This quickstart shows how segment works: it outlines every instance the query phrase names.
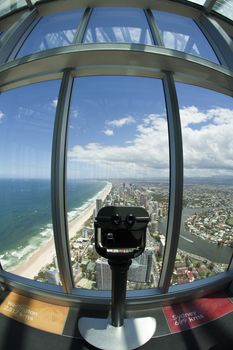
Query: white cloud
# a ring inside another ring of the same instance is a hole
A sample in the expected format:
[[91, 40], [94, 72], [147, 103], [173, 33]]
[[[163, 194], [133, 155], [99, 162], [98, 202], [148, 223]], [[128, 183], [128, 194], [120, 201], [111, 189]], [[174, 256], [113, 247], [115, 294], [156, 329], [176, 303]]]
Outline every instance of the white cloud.
[[[222, 174], [228, 175], [233, 169], [233, 131], [233, 110], [225, 108], [216, 107], [200, 113], [197, 108], [192, 110], [192, 123], [190, 118], [190, 108], [184, 108], [181, 110], [181, 114], [184, 154], [184, 165], [186, 170], [186, 174], [194, 176], [200, 174], [207, 176]], [[200, 123], [205, 120], [205, 123], [198, 128], [192, 128], [192, 124], [196, 121]]]
[[183, 128], [191, 124], [198, 124], [204, 122], [206, 122], [211, 117], [207, 114], [209, 113], [200, 112], [197, 107], [193, 106], [188, 106], [190, 107], [184, 107], [180, 110], [180, 114]]
[[163, 173], [168, 173], [168, 144], [166, 119], [162, 116], [151, 115], [143, 120], [142, 123], [137, 126], [137, 134], [135, 139], [125, 145], [106, 145], [98, 143], [89, 143], [84, 146], [78, 145], [74, 146], [68, 153], [68, 156], [71, 161], [85, 162], [91, 164], [96, 168], [96, 163], [100, 165], [103, 171], [107, 172], [111, 172], [112, 176], [119, 177], [123, 176], [126, 177], [130, 176], [137, 177], [156, 175], [160, 176]]
[[34, 110], [35, 109], [20, 106], [18, 109], [18, 112], [16, 116], [19, 119], [35, 117], [37, 114], [38, 116], [38, 111]]
[[107, 136], [113, 136], [114, 134], [113, 130], [109, 129], [107, 129], [102, 132]]
[[71, 117], [77, 119], [79, 114], [79, 110], [72, 110], [71, 113]]
[[[68, 153], [69, 160], [73, 162], [78, 162], [77, 166], [82, 163], [88, 164], [89, 168], [94, 168], [98, 175], [102, 171], [102, 176], [129, 177], [138, 177], [167, 176], [169, 164], [167, 119], [163, 116], [154, 114], [146, 117], [136, 127], [136, 134], [133, 140], [129, 140], [121, 145], [116, 144], [108, 145], [101, 143], [89, 143], [83, 146], [77, 145], [70, 149]], [[185, 176], [192, 176], [232, 175], [233, 165], [233, 110], [225, 108], [216, 107], [205, 111], [201, 111], [195, 106], [184, 107], [180, 110], [181, 118], [183, 143]]]
[[106, 124], [111, 126], [114, 127], [123, 127], [124, 125], [128, 125], [136, 122], [135, 120], [132, 116], [128, 116], [128, 117], [117, 119], [111, 121], [107, 121]]
[[5, 114], [1, 111], [0, 112], [0, 122], [1, 124], [4, 118], [5, 118]]
[[52, 102], [52, 105], [55, 109], [57, 107], [58, 99], [54, 99]]

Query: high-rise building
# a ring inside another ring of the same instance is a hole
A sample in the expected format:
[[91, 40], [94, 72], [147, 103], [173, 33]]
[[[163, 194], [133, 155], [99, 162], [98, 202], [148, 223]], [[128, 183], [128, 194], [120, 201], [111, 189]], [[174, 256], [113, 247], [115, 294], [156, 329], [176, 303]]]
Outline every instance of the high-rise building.
[[147, 198], [145, 194], [141, 194], [140, 197], [140, 206], [142, 206], [146, 208], [147, 206]]
[[164, 253], [166, 239], [164, 235], [160, 235], [160, 241], [159, 252], [162, 257]]
[[47, 269], [46, 272], [46, 278], [48, 283], [51, 284], [60, 285], [59, 271], [56, 269]]
[[101, 208], [102, 208], [103, 204], [102, 199], [96, 199], [96, 216]]
[[96, 277], [97, 289], [100, 290], [111, 290], [111, 270], [109, 265], [106, 259], [102, 258], [98, 258], [96, 262]]
[[146, 283], [150, 282], [150, 278], [152, 269], [152, 261], [153, 261], [152, 257], [154, 253], [154, 249], [146, 248], [142, 255], [132, 260], [132, 263], [129, 269], [128, 274], [128, 280], [133, 282], [137, 282]]

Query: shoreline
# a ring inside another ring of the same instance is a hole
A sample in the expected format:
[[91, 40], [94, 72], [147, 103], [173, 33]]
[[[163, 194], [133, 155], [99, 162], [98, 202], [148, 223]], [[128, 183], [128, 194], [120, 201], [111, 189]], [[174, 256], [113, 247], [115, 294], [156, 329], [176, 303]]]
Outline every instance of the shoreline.
[[[55, 255], [55, 246], [53, 237], [39, 247], [29, 258], [22, 262], [19, 266], [11, 268], [9, 272], [16, 274], [20, 276], [32, 279], [38, 274], [41, 269], [52, 262]], [[107, 182], [106, 186], [98, 193], [94, 196], [89, 205], [85, 209], [79, 216], [74, 218], [68, 222], [68, 228], [69, 240], [75, 236], [77, 232], [81, 230], [85, 222], [93, 215], [93, 211], [96, 205], [96, 198], [101, 199], [103, 202], [111, 191], [112, 187], [112, 183]]]

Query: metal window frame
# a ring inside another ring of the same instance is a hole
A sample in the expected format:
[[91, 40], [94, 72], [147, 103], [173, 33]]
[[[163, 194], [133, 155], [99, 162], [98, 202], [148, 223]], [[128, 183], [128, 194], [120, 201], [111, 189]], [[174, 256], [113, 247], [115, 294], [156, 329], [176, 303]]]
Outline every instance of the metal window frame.
[[180, 117], [178, 101], [176, 93], [175, 83], [171, 72], [166, 72], [163, 82], [165, 95], [167, 114], [168, 121], [169, 141], [170, 171], [169, 209], [168, 215], [165, 250], [164, 252], [162, 268], [160, 276], [159, 287], [163, 293], [167, 293], [170, 285], [176, 257], [180, 233], [180, 228], [182, 212], [183, 188], [183, 154], [182, 139]]
[[[233, 97], [233, 73], [232, 66], [222, 67], [202, 58], [162, 47], [156, 47], [137, 44], [80, 44], [89, 17], [87, 9], [79, 27], [75, 45], [67, 47], [52, 49], [14, 60], [0, 65], [0, 92], [6, 90], [40, 81], [63, 78], [59, 95], [54, 133], [52, 169], [52, 198], [57, 200], [53, 208], [54, 236], [61, 276], [64, 288], [36, 282], [4, 271], [0, 271], [0, 281], [6, 283], [9, 288], [25, 294], [53, 302], [70, 305], [79, 303], [96, 308], [110, 305], [110, 292], [98, 292], [79, 289], [74, 288], [72, 272], [69, 258], [69, 247], [66, 212], [66, 196], [65, 179], [67, 131], [69, 106], [73, 76], [116, 75], [122, 75], [158, 78], [163, 80], [168, 117], [170, 150], [170, 163], [173, 164], [170, 176], [169, 214], [164, 262], [158, 289], [153, 289], [142, 291], [131, 291], [127, 293], [127, 308], [137, 309], [150, 308], [160, 304], [177, 302], [186, 298], [193, 298], [225, 287], [233, 280], [233, 263], [229, 264], [229, 271], [184, 286], [170, 286], [171, 275], [175, 260], [178, 241], [178, 236], [174, 231], [174, 227], [179, 228], [181, 213], [182, 194], [177, 192], [176, 185], [181, 186], [183, 177], [180, 166], [173, 163], [177, 161], [182, 162], [182, 143], [176, 139], [180, 132], [179, 112], [174, 81], [186, 83], [214, 90]], [[146, 13], [153, 37], [159, 44], [159, 33], [151, 24], [150, 8], [173, 12], [196, 19], [203, 13], [199, 6], [182, 1], [176, 1], [160, 0], [156, 2], [149, 0]], [[135, 0], [115, 1], [93, 0], [93, 7], [102, 6], [110, 6], [145, 7], [144, 3], [136, 4]], [[52, 5], [50, 1], [46, 3], [37, 3], [36, 9], [45, 9]], [[74, 0], [70, 0], [68, 7], [77, 4]], [[84, 7], [85, 0], [79, 2], [78, 7]], [[56, 10], [61, 2], [57, 1], [54, 5]], [[10, 45], [13, 49], [16, 39], [13, 39]], [[173, 237], [176, 245], [171, 245]], [[214, 32], [210, 31], [210, 36], [214, 36]], [[219, 33], [222, 28], [215, 28]], [[69, 261], [64, 265], [64, 259]], [[25, 28], [29, 29], [27, 24]]]
[[77, 30], [76, 36], [74, 40], [74, 44], [81, 44], [83, 40], [85, 33], [87, 27], [92, 13], [93, 8], [89, 8], [89, 7], [85, 9], [82, 20], [81, 20]]
[[[111, 45], [95, 45], [94, 47], [85, 45], [85, 50], [81, 50], [81, 46], [76, 46], [74, 51], [69, 48], [36, 54], [32, 57], [30, 62], [22, 60], [6, 63], [0, 74], [0, 78], [3, 83], [3, 91], [18, 86], [38, 81], [61, 78], [61, 70], [68, 69], [59, 97], [60, 104], [58, 108], [56, 119], [64, 124], [56, 128], [62, 130], [62, 144], [58, 139], [54, 148], [57, 153], [57, 159], [54, 163], [53, 178], [58, 177], [54, 186], [53, 197], [59, 193], [57, 208], [52, 216], [63, 215], [62, 222], [55, 224], [60, 232], [55, 234], [56, 244], [68, 253], [67, 228], [63, 231], [67, 233], [63, 236], [61, 227], [66, 225], [65, 208], [64, 210], [65, 192], [64, 183], [65, 173], [57, 171], [57, 169], [64, 169], [66, 136], [69, 98], [70, 98], [72, 76], [116, 75], [114, 74], [164, 78], [167, 103], [170, 110], [168, 114], [170, 122], [173, 123], [175, 96], [171, 96], [171, 85], [175, 84], [169, 71], [164, 72], [164, 68], [175, 66], [176, 70], [174, 77], [178, 75], [178, 68], [184, 70], [179, 73], [182, 77], [181, 81], [184, 82], [185, 72], [199, 69], [199, 79], [203, 74], [202, 69], [207, 73], [208, 70], [215, 88], [226, 90], [231, 96], [233, 91], [229, 89], [233, 81], [233, 75], [229, 75], [229, 71], [214, 64], [198, 58], [198, 63], [191, 56], [190, 61], [185, 57], [174, 57], [173, 52], [167, 52], [165, 48], [156, 49], [149, 47], [145, 48], [138, 45], [133, 49], [129, 46], [122, 44], [121, 49]], [[178, 193], [173, 192], [173, 197], [170, 197], [170, 210], [169, 214], [170, 226], [168, 230], [168, 240], [164, 268], [160, 283], [160, 290], [138, 291], [128, 293], [129, 305], [134, 305], [140, 299], [140, 305], [149, 305], [170, 299], [169, 295], [164, 294], [169, 290], [170, 276], [174, 263], [176, 248], [171, 247], [172, 225], [176, 219], [174, 212], [176, 200], [181, 201]], [[108, 293], [77, 290], [72, 289], [72, 282], [66, 282], [66, 291], [70, 293], [65, 300], [72, 303], [76, 297], [77, 302], [93, 303], [93, 299], [100, 304], [110, 303]], [[27, 286], [31, 293], [36, 293], [39, 284], [34, 285], [34, 281], [29, 281], [17, 276], [9, 277], [9, 272], [1, 271], [1, 277], [8, 276], [5, 280], [9, 284], [15, 286], [15, 278], [19, 281], [17, 285]], [[57, 292], [56, 286], [52, 287], [46, 285], [40, 286], [39, 296], [46, 294], [48, 299], [50, 292], [58, 302], [63, 302], [65, 293]], [[217, 286], [227, 284], [232, 277], [233, 270], [226, 274], [222, 274], [215, 279]], [[170, 194], [175, 190], [176, 180], [180, 181], [177, 170], [173, 166], [173, 171]], [[193, 283], [190, 291], [185, 290], [185, 295], [195, 295], [195, 290], [199, 290], [204, 283]], [[43, 74], [45, 66], [51, 72], [55, 56], [59, 67], [57, 71], [45, 76]], [[71, 269], [69, 265], [64, 268], [62, 274], [67, 274], [71, 276]], [[58, 253], [60, 264], [63, 265], [64, 257], [64, 251]], [[79, 62], [79, 66], [69, 70], [69, 65], [73, 62]], [[180, 297], [185, 296], [179, 286], [176, 290]], [[29, 76], [25, 77], [25, 69], [31, 65], [31, 70], [27, 69]], [[173, 162], [177, 160], [177, 155], [173, 153]], [[198, 78], [199, 86], [206, 85], [203, 80], [202, 85]], [[222, 75], [222, 87], [218, 80]], [[165, 66], [166, 51], [168, 60]], [[170, 123], [170, 131], [174, 128]], [[59, 63], [59, 57], [64, 59]], [[70, 88], [66, 88], [68, 81]], [[16, 79], [15, 73], [19, 74]], [[170, 270], [169, 275], [166, 269]], [[188, 81], [191, 76], [187, 76]], [[179, 223], [175, 223], [177, 228]], [[23, 77], [27, 79], [22, 81]]]
[[[172, 71], [174, 74], [174, 79], [177, 81], [208, 88], [228, 95], [233, 97], [233, 72], [229, 69], [216, 64], [202, 58], [174, 50], [161, 47], [136, 44], [86, 44], [84, 45], [73, 45], [66, 47], [52, 49], [19, 58], [0, 66], [0, 91], [2, 91], [37, 81], [53, 79], [61, 76], [64, 70], [70, 68], [77, 71], [79, 75], [102, 74], [111, 72], [116, 75], [118, 71], [123, 71], [133, 75], [134, 70], [142, 71], [144, 76], [157, 76], [161, 78], [164, 71]], [[53, 64], [56, 60], [56, 66]]]
[[203, 6], [204, 6], [204, 8], [207, 13], [211, 12], [211, 11], [213, 8], [217, 0], [206, 0]]
[[217, 42], [213, 40], [214, 37], [210, 35], [209, 29], [208, 31], [207, 28], [207, 23], [204, 21], [203, 16], [200, 16], [200, 17], [197, 22], [196, 20], [195, 22], [198, 27], [207, 41], [209, 45], [216, 57], [219, 62], [219, 64], [223, 66], [227, 66], [227, 64], [224, 56], [221, 50], [221, 46], [219, 46]]
[[[14, 57], [13, 53], [15, 52], [16, 48], [18, 48], [24, 37], [28, 31], [35, 22], [37, 17], [37, 13], [36, 9], [35, 9], [30, 12], [28, 12], [24, 13], [19, 21], [14, 25], [10, 29], [10, 33], [5, 33], [7, 34], [7, 38], [3, 38], [4, 40], [2, 44], [2, 46], [0, 50], [0, 64], [2, 64], [9, 60], [13, 55]], [[17, 43], [17, 45], [14, 44]]]
[[27, 38], [31, 33], [34, 29], [40, 20], [41, 18], [38, 14], [37, 10], [36, 9], [32, 11], [30, 17], [30, 21], [28, 21], [24, 27], [21, 32], [17, 32], [15, 33], [17, 36], [17, 40], [13, 41], [17, 44], [16, 45], [12, 45], [12, 48], [9, 55], [8, 56], [7, 61], [11, 61], [15, 59], [17, 55]]
[[156, 45], [160, 46], [165, 47], [162, 39], [160, 35], [160, 32], [155, 20], [155, 19], [151, 10], [150, 9], [146, 9], [148, 10], [145, 10], [146, 17], [149, 25], [154, 43]]
[[[27, 39], [35, 28], [42, 18], [46, 16], [46, 14], [41, 15], [35, 7], [31, 12], [29, 16], [28, 22], [24, 21], [24, 26], [18, 30], [15, 31], [15, 35], [17, 35], [17, 38], [12, 40], [14, 43], [17, 42], [17, 45], [12, 45], [11, 42], [9, 46], [13, 47], [8, 54], [5, 53], [5, 56], [8, 57], [8, 61], [15, 60], [18, 53], [23, 46]], [[90, 10], [86, 9], [83, 14], [82, 16], [79, 24], [77, 24], [76, 33], [72, 44], [81, 43], [80, 39], [83, 35], [83, 31], [85, 30], [86, 22], [88, 19], [90, 15]], [[7, 52], [6, 51], [5, 46], [4, 48], [4, 52]], [[50, 14], [49, 12], [48, 15]], [[42, 50], [45, 51], [47, 50]], [[32, 55], [34, 54], [33, 52]], [[0, 63], [1, 65], [1, 60]]]
[[[86, 309], [97, 310], [103, 310], [104, 307], [109, 311], [111, 297], [110, 292], [102, 291], [98, 292], [74, 288], [69, 294], [64, 293], [63, 288], [59, 286], [51, 285], [32, 280], [0, 270], [0, 283], [2, 283], [11, 291], [40, 300], [50, 302], [56, 304], [70, 306], [79, 305]], [[137, 311], [143, 310], [145, 313], [149, 314], [152, 308], [166, 305], [175, 304], [187, 300], [191, 300], [227, 288], [231, 283], [233, 279], [233, 270], [231, 270], [205, 279], [193, 282], [191, 284], [187, 284], [169, 287], [168, 293], [163, 293], [157, 289], [153, 289], [141, 291], [133, 291], [127, 292], [126, 307], [126, 311], [132, 310]]]
[[[166, 236], [165, 247], [163, 258], [162, 270], [160, 272], [160, 277], [158, 287], [162, 293], [167, 293], [170, 285], [176, 257], [180, 232], [180, 228], [182, 213], [183, 185], [183, 152], [179, 108], [174, 79], [173, 77], [173, 73], [169, 71], [164, 71], [165, 75], [163, 79], [164, 96], [166, 105], [168, 129], [169, 143], [169, 208], [168, 212]], [[150, 24], [152, 35], [160, 46], [165, 47], [154, 17], [152, 11], [148, 11], [148, 20]]]
[[65, 293], [70, 293], [74, 286], [73, 276], [70, 255], [68, 231], [66, 200], [66, 165], [67, 143], [67, 134], [68, 122], [69, 108], [73, 82], [73, 78], [69, 70], [64, 72], [61, 84], [56, 111], [53, 139], [52, 153], [51, 172], [51, 193], [52, 217], [54, 236], [54, 240], [61, 282]]
[[216, 53], [221, 60], [221, 63], [230, 69], [233, 70], [233, 58], [232, 60], [233, 52], [233, 46], [231, 38], [229, 37], [223, 29], [218, 23], [217, 21], [203, 14], [200, 18], [200, 24], [205, 31], [209, 38], [214, 38], [214, 40], [211, 44], [213, 48], [213, 42], [214, 44]]

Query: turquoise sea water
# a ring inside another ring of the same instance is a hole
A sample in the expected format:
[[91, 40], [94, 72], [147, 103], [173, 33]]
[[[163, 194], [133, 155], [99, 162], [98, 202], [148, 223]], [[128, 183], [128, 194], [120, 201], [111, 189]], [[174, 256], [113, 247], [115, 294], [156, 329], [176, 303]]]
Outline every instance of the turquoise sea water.
[[[0, 179], [0, 238], [1, 242], [0, 247], [0, 260], [3, 268], [7, 269], [18, 264], [30, 255], [36, 249], [53, 235], [51, 212], [50, 191], [50, 180], [44, 180]], [[67, 203], [68, 219], [71, 220], [82, 212], [87, 207], [89, 203], [106, 185], [106, 181], [93, 181], [84, 180], [80, 181], [69, 181], [67, 187]]]

